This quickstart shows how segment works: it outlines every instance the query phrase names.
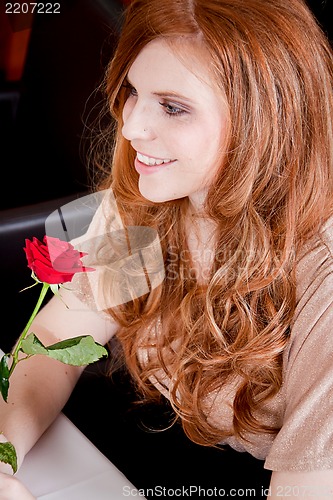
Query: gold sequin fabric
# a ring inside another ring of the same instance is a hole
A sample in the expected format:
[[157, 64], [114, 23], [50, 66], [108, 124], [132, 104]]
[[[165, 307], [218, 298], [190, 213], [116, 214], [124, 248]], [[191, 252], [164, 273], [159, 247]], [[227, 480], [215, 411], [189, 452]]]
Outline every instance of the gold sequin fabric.
[[[289, 345], [285, 351], [283, 363], [283, 385], [278, 394], [262, 408], [260, 416], [265, 423], [281, 428], [275, 436], [267, 433], [246, 435], [246, 440], [242, 441], [233, 436], [224, 441], [238, 451], [247, 451], [256, 457], [265, 461], [265, 468], [276, 471], [305, 471], [329, 469], [333, 468], [333, 217], [325, 223], [318, 235], [305, 245], [299, 257], [297, 267], [297, 305], [292, 325]], [[209, 417], [217, 426], [231, 426], [232, 418], [232, 402], [237, 384], [223, 389], [215, 396]]]

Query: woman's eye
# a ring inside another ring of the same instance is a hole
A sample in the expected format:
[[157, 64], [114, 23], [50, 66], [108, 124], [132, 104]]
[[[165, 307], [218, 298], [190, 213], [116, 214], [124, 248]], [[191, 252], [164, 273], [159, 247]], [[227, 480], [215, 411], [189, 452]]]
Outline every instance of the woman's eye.
[[138, 94], [136, 89], [130, 84], [128, 82], [123, 84], [123, 88], [127, 89], [126, 90], [126, 96], [128, 97], [133, 96], [137, 97]]
[[164, 107], [165, 109], [166, 114], [170, 116], [178, 116], [186, 113], [187, 112], [183, 109], [175, 105], [168, 103], [160, 102], [160, 105]]

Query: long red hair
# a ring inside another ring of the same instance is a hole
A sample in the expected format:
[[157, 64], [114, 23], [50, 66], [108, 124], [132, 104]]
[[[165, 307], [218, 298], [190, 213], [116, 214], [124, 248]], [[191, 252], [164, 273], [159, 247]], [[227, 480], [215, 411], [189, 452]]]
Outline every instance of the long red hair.
[[[333, 74], [332, 53], [328, 42], [305, 3], [300, 0], [134, 0], [128, 7], [118, 47], [107, 71], [105, 89], [116, 126], [109, 137], [105, 132], [102, 139], [113, 147], [111, 154], [97, 163], [105, 171], [98, 188], [113, 188], [126, 225], [149, 225], [158, 229], [165, 261], [166, 276], [162, 285], [146, 296], [109, 311], [121, 325], [118, 337], [122, 344], [128, 368], [145, 396], [153, 397], [157, 392], [151, 381], [161, 367], [173, 382], [168, 389], [171, 403], [187, 434], [193, 441], [206, 445], [216, 445], [227, 433], [226, 429], [216, 428], [208, 422], [204, 406], [204, 396], [228, 383], [236, 373], [240, 380], [233, 407], [235, 433], [272, 431], [254, 417], [255, 410], [278, 392], [282, 382], [282, 354], [288, 341], [295, 304], [295, 269], [299, 247], [317, 231], [323, 221], [332, 213], [333, 187]], [[227, 101], [230, 118], [228, 142], [219, 174], [207, 197], [206, 212], [219, 228], [214, 262], [206, 285], [199, 284], [191, 271], [191, 257], [186, 243], [184, 226], [187, 199], [155, 205], [145, 199], [138, 192], [138, 176], [133, 167], [134, 151], [121, 134], [124, 95], [123, 82], [132, 63], [145, 45], [156, 38], [166, 39], [182, 55], [183, 40], [196, 51], [205, 50], [209, 56], [210, 76]], [[142, 363], [138, 354], [143, 348], [153, 345], [156, 354]], [[150, 325], [159, 324], [158, 335], [150, 334]]]

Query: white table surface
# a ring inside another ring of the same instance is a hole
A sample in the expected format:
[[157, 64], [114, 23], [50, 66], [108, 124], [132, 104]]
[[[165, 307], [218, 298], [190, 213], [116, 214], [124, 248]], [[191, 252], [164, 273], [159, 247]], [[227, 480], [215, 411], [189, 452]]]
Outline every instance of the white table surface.
[[[34, 447], [28, 454], [16, 475], [39, 500], [119, 500], [128, 497], [139, 496], [138, 491], [116, 467], [83, 435], [65, 415], [61, 413], [56, 420], [40, 439]], [[139, 497], [144, 500], [143, 496]]]

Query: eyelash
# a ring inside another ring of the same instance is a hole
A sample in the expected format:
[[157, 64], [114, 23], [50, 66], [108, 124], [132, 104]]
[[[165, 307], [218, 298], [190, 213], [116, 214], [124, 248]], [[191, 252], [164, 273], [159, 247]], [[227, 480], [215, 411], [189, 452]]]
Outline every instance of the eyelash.
[[[167, 102], [163, 102], [159, 101], [159, 103], [165, 110], [166, 115], [171, 118], [171, 117], [180, 116], [187, 113], [187, 111], [179, 107], [173, 105]], [[126, 96], [127, 100], [130, 97], [135, 97], [139, 96], [135, 88], [127, 82], [123, 84], [123, 89], [124, 87], [127, 91]]]
[[173, 104], [160, 102], [159, 103], [165, 110], [166, 115], [169, 117], [180, 116], [186, 113], [186, 111], [176, 106], [171, 105]]
[[124, 83], [123, 83], [122, 87], [126, 89], [126, 98], [130, 97], [131, 96], [137, 96], [137, 92], [135, 88], [127, 82], [126, 82]]

